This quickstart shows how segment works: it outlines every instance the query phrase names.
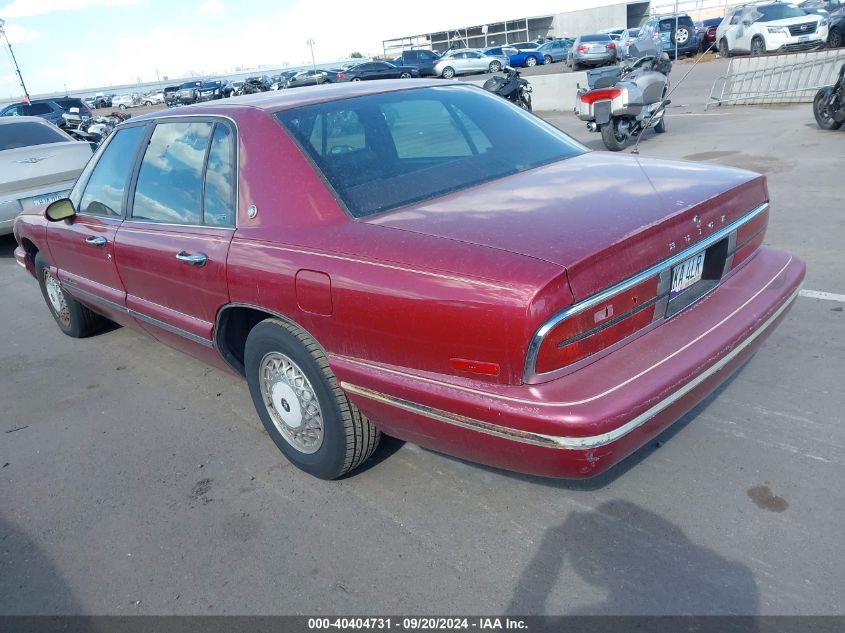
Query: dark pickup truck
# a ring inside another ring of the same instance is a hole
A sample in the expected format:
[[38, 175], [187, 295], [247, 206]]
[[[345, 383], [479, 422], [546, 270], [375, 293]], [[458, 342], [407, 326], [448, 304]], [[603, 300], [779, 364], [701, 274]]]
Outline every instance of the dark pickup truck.
[[422, 50], [411, 50], [403, 51], [401, 55], [392, 60], [393, 65], [415, 68], [419, 73], [420, 77], [432, 76], [436, 75], [433, 68], [435, 62], [440, 58], [438, 54], [430, 50]]

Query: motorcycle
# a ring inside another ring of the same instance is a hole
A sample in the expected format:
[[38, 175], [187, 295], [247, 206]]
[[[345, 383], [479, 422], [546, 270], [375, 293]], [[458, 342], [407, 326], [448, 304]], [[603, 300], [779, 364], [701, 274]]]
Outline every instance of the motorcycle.
[[113, 112], [107, 116], [88, 117], [81, 115], [78, 108], [72, 108], [67, 112], [62, 114], [63, 122], [62, 129], [75, 139], [90, 143], [94, 149], [112, 132], [117, 124], [128, 119], [130, 115], [118, 112]]
[[496, 75], [490, 78], [483, 84], [483, 88], [514, 103], [520, 107], [530, 112], [532, 111], [531, 98], [532, 87], [526, 79], [522, 79], [518, 70], [509, 66], [505, 66], [502, 70], [504, 76]]
[[813, 110], [816, 121], [820, 128], [827, 130], [837, 130], [845, 123], [845, 64], [843, 64], [839, 72], [837, 80], [834, 85], [820, 89], [815, 96], [813, 103]]
[[658, 53], [652, 40], [640, 40], [628, 46], [633, 61], [625, 63], [608, 75], [606, 70], [588, 72], [588, 88], [578, 88], [576, 113], [580, 120], [587, 122], [587, 128], [592, 132], [600, 131], [606, 148], [612, 151], [621, 151], [632, 138], [638, 138], [647, 128], [654, 128], [655, 132], [663, 134], [666, 130], [665, 111], [670, 102], [667, 96], [669, 88], [668, 76], [673, 65], [666, 53]]

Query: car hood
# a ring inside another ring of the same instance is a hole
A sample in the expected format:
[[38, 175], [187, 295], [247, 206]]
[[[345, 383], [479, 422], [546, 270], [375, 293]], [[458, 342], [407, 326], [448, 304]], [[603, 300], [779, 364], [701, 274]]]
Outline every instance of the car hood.
[[567, 270], [573, 295], [580, 299], [636, 273], [707, 236], [767, 200], [765, 178], [750, 172], [706, 164], [657, 160], [599, 152], [591, 152], [371, 218], [367, 222], [394, 229], [425, 234], [511, 252], [557, 264]]

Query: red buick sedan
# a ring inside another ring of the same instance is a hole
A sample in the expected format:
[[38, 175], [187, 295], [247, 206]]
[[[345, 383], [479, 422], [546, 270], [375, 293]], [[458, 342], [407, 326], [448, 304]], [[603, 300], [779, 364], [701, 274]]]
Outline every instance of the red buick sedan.
[[27, 212], [16, 221], [17, 261], [36, 277], [60, 330], [73, 337], [89, 336], [109, 319], [246, 378], [257, 412], [270, 435], [291, 463], [319, 478], [337, 478], [358, 466], [372, 454], [382, 432], [452, 455], [508, 469], [552, 477], [588, 477], [602, 472], [636, 450], [711, 392], [751, 355], [791, 307], [805, 272], [801, 260], [762, 245], [770, 212], [765, 177], [735, 169], [592, 152], [538, 118], [472, 85], [407, 80], [340, 84], [258, 95], [137, 117], [120, 126], [94, 156], [67, 199]]

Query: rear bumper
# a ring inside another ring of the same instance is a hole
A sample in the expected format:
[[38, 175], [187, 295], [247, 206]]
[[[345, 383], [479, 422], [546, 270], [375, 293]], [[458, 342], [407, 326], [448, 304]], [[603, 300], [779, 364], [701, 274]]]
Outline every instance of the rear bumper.
[[353, 402], [387, 433], [445, 453], [502, 468], [550, 477], [589, 478], [610, 468], [653, 438], [709, 394], [751, 355], [779, 323], [797, 295], [804, 273], [804, 263], [784, 253], [763, 247], [747, 264], [724, 280], [718, 288], [686, 310], [614, 352], [569, 375], [540, 385], [501, 386], [434, 374], [426, 374], [335, 355], [329, 356], [332, 367]]

